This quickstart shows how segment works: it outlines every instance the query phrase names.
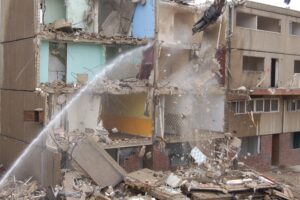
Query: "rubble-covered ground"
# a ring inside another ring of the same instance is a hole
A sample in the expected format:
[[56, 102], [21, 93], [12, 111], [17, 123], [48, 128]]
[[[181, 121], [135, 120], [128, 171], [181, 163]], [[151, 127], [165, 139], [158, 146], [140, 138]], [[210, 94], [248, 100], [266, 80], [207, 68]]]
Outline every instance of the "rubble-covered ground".
[[296, 199], [300, 199], [300, 166], [295, 166], [297, 167], [287, 168], [275, 168], [270, 171], [264, 172], [263, 173], [268, 176], [273, 178], [277, 181], [283, 184], [285, 184], [291, 187], [291, 189]]

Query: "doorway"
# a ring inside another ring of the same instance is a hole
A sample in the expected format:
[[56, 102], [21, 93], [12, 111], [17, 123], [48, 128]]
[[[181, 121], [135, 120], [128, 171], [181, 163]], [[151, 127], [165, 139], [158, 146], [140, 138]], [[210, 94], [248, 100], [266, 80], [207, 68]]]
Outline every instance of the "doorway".
[[278, 166], [279, 164], [279, 134], [276, 134], [272, 135], [272, 166]]
[[278, 87], [277, 80], [278, 82], [278, 59], [276, 59], [272, 58], [271, 61], [271, 75], [270, 73], [271, 77], [270, 75], [271, 78], [270, 83], [271, 81], [270, 87], [275, 88], [273, 87]]

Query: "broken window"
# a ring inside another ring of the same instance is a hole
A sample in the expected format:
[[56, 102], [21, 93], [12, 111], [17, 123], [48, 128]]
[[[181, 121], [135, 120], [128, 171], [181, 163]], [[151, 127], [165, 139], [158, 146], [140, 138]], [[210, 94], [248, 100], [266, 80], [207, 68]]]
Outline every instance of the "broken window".
[[295, 60], [294, 63], [294, 73], [300, 73], [300, 60]]
[[262, 30], [274, 32], [281, 32], [281, 24], [279, 19], [270, 18], [268, 17], [258, 16], [257, 21], [257, 28], [258, 30]]
[[293, 149], [299, 149], [300, 147], [300, 132], [297, 132], [293, 133]]
[[243, 71], [260, 71], [258, 72], [264, 71], [264, 61], [265, 59], [261, 57], [244, 56], [243, 57]]
[[289, 100], [288, 101], [288, 105], [287, 107], [288, 111], [292, 112], [299, 111], [300, 111], [300, 99], [291, 99]]
[[300, 23], [292, 22], [290, 24], [290, 33], [291, 35], [295, 35], [300, 36]]
[[256, 29], [257, 25], [257, 16], [250, 14], [237, 12], [236, 17], [236, 25], [240, 27]]
[[24, 121], [27, 122], [32, 122], [43, 123], [44, 121], [44, 111], [42, 110], [35, 110], [33, 111], [24, 111]]
[[260, 138], [259, 136], [256, 136], [252, 137], [246, 137], [242, 138], [242, 143], [241, 147], [240, 156], [256, 155], [260, 153]]

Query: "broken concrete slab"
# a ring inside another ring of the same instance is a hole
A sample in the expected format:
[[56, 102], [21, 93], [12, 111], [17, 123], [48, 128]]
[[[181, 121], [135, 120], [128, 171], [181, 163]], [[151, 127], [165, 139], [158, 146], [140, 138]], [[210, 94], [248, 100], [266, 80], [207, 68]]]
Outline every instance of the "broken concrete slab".
[[109, 186], [115, 186], [122, 181], [126, 174], [125, 170], [120, 167], [116, 161], [112, 159], [110, 155], [94, 140], [91, 138], [85, 138], [74, 146], [71, 152], [70, 151], [71, 156], [74, 160], [98, 185], [102, 188]]

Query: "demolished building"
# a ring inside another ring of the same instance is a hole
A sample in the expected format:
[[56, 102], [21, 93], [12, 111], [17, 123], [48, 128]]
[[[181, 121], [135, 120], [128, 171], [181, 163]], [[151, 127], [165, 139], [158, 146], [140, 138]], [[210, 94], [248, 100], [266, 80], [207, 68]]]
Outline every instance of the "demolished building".
[[[290, 69], [287, 76], [282, 78], [279, 66], [287, 65], [293, 68], [292, 64], [295, 59], [295, 74], [297, 74], [297, 49], [292, 45], [284, 45], [287, 41], [292, 44], [297, 44], [297, 24], [300, 16], [299, 12], [273, 7], [251, 2], [241, 5], [228, 6], [218, 21], [210, 26], [202, 33], [193, 35], [191, 27], [201, 18], [207, 5], [185, 5], [166, 0], [126, 1], [96, 0], [28, 0], [20, 2], [16, 0], [1, 0], [1, 26], [5, 27], [1, 32], [1, 96], [0, 162], [7, 168], [20, 153], [37, 135], [72, 99], [78, 91], [118, 56], [135, 48], [152, 42], [153, 46], [145, 51], [134, 56], [108, 74], [106, 79], [72, 106], [52, 131], [54, 136], [90, 134], [100, 129], [110, 133], [101, 139], [102, 148], [120, 165], [128, 172], [147, 167], [156, 170], [166, 170], [186, 164], [184, 158], [190, 150], [189, 144], [193, 144], [211, 149], [213, 139], [223, 137], [222, 133], [229, 131], [242, 139], [242, 155], [253, 154], [247, 161], [258, 160], [265, 166], [297, 163], [297, 159], [280, 157], [278, 149], [291, 149], [289, 138], [294, 137], [294, 148], [298, 146], [297, 123], [297, 77]], [[47, 143], [37, 155], [38, 160], [32, 175], [47, 170], [49, 177], [42, 180], [46, 185], [55, 183], [59, 180], [62, 156], [61, 151], [50, 151]], [[238, 37], [247, 33], [249, 37]], [[289, 83], [290, 76], [295, 79]]]

